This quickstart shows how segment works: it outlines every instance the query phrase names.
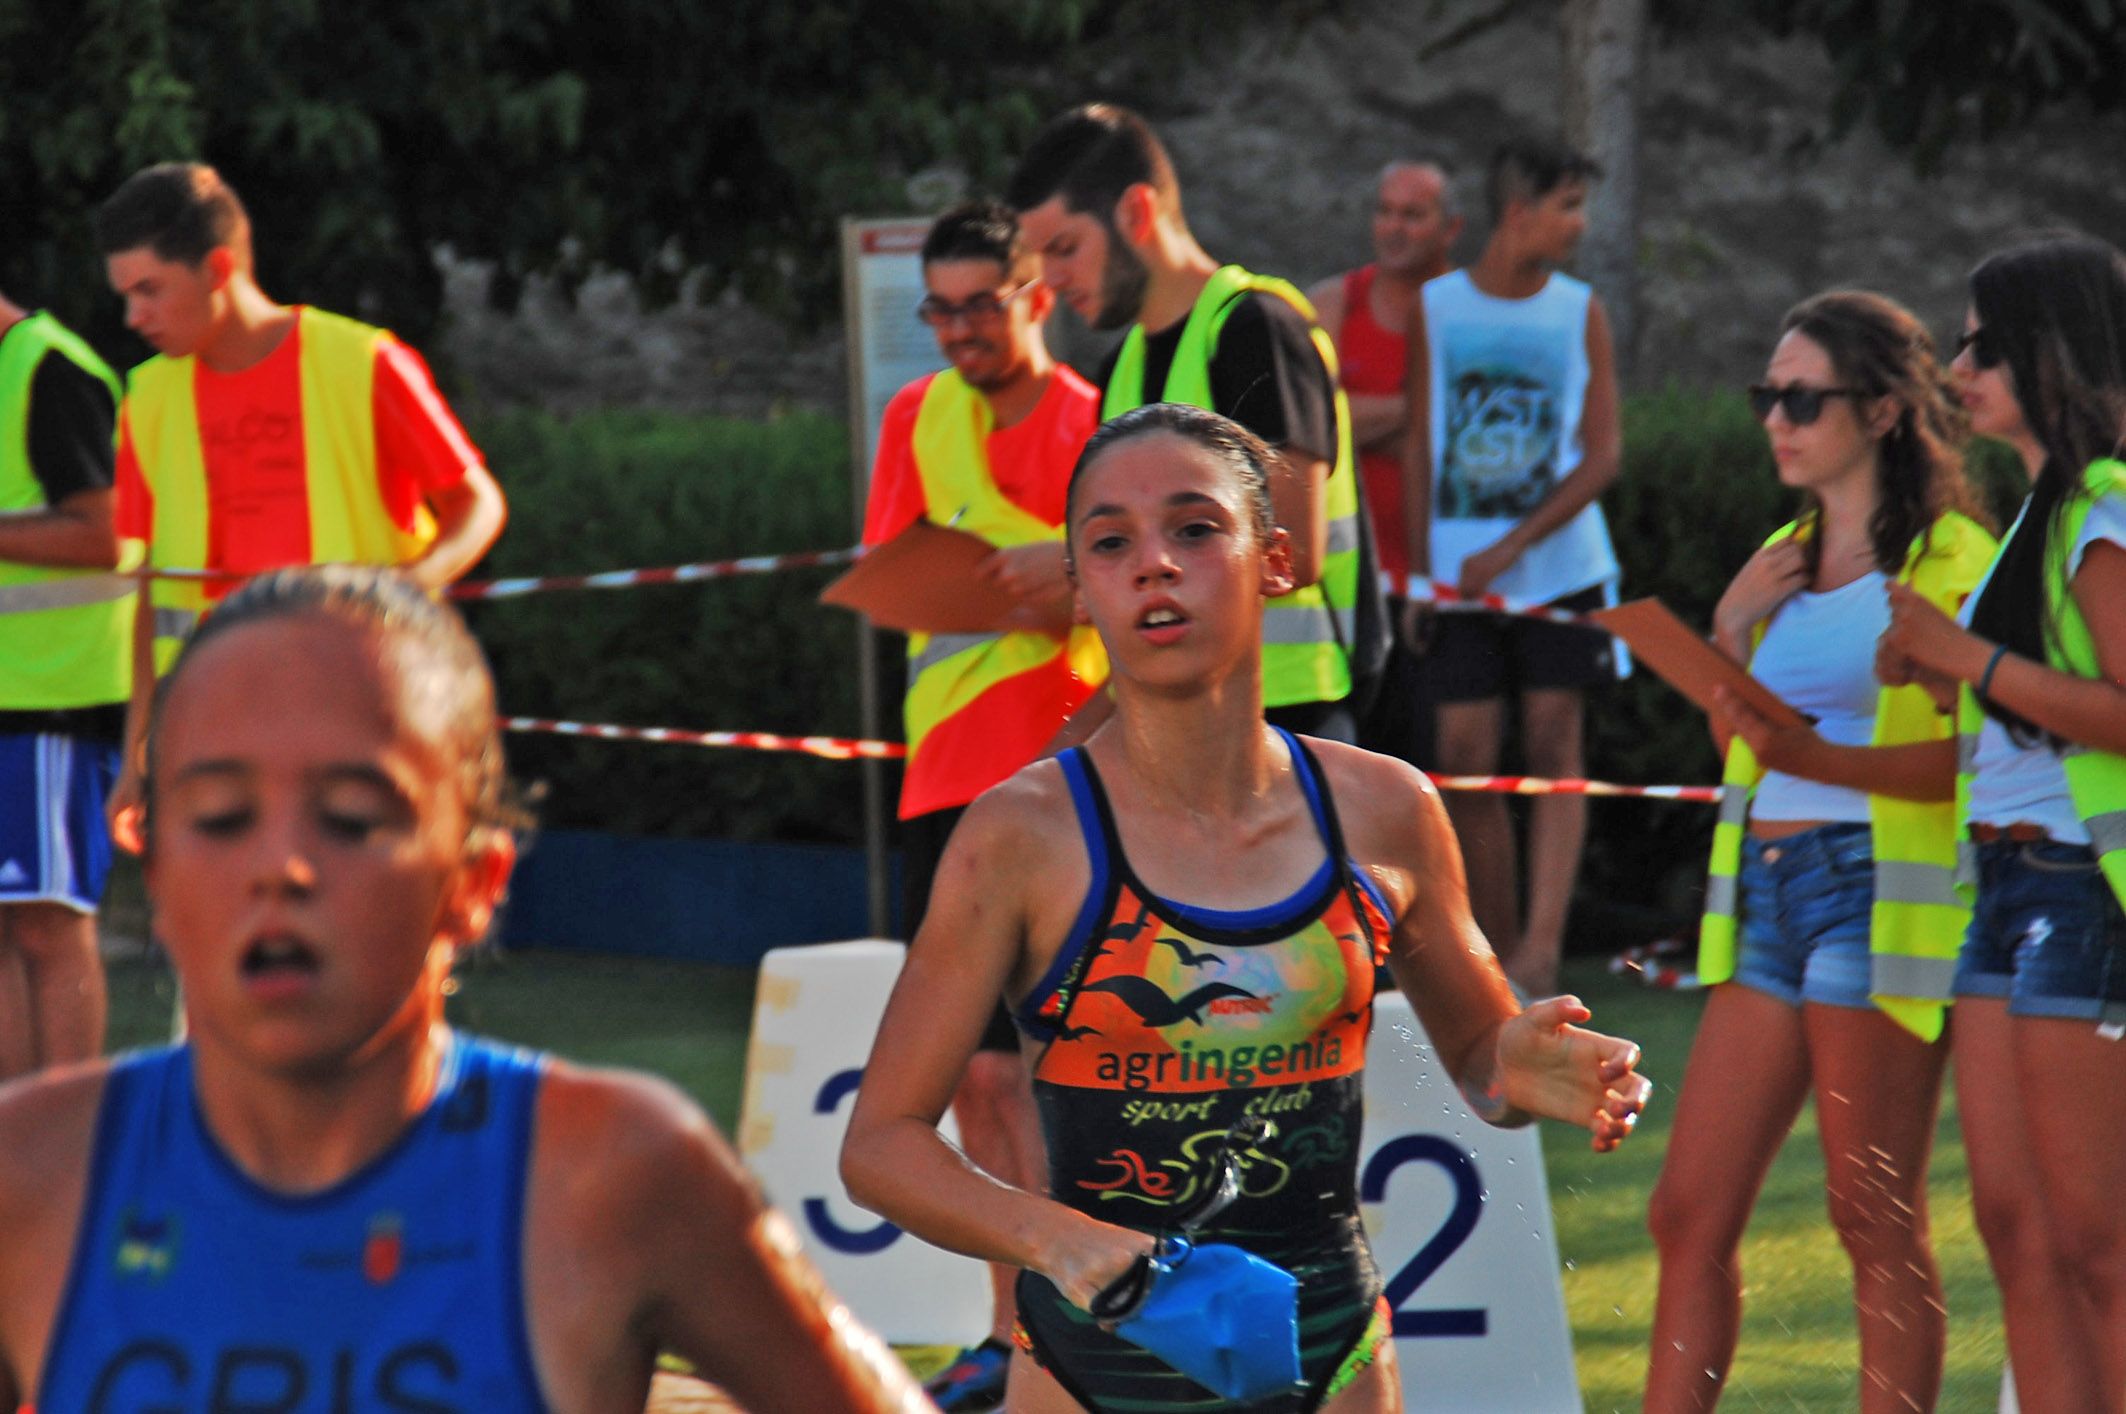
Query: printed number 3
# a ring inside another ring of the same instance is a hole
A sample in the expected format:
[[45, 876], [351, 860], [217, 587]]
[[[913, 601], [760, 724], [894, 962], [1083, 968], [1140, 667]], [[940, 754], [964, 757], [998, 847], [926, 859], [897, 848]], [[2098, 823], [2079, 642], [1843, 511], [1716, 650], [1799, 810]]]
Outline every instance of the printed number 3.
[[[884, 1250], [901, 1236], [901, 1230], [889, 1222], [881, 1222], [868, 1229], [852, 1229], [842, 1226], [833, 1216], [824, 1198], [806, 1197], [802, 1203], [803, 1213], [814, 1234], [830, 1249], [844, 1254], [867, 1255]], [[815, 1114], [833, 1114], [843, 1099], [857, 1089], [862, 1077], [862, 1069], [848, 1069], [831, 1076], [822, 1086], [814, 1102]]]
[[1485, 1308], [1459, 1308], [1407, 1311], [1400, 1308], [1468, 1238], [1477, 1225], [1482, 1209], [1482, 1186], [1472, 1157], [1437, 1135], [1407, 1135], [1384, 1144], [1367, 1163], [1361, 1178], [1361, 1201], [1376, 1203], [1383, 1201], [1389, 1175], [1409, 1163], [1433, 1163], [1443, 1170], [1455, 1187], [1454, 1204], [1429, 1241], [1387, 1281], [1384, 1296], [1393, 1313], [1393, 1334], [1397, 1337], [1484, 1336], [1489, 1326]]

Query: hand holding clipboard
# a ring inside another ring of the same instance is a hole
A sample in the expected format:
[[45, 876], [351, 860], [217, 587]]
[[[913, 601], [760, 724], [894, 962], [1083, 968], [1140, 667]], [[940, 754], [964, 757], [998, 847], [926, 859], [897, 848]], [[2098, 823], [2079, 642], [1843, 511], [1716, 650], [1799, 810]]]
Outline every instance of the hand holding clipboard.
[[1627, 642], [1632, 652], [1679, 692], [1710, 715], [1720, 721], [1716, 690], [1724, 689], [1776, 728], [1807, 727], [1809, 720], [1762, 685], [1743, 668], [1688, 627], [1657, 598], [1644, 598], [1588, 614], [1587, 618]]

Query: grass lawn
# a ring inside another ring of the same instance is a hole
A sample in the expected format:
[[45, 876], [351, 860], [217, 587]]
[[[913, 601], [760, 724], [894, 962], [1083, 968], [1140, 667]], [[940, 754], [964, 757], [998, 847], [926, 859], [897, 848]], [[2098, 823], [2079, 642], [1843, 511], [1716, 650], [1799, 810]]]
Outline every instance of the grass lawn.
[[[1656, 1262], [1642, 1219], [1667, 1140], [1670, 1115], [1662, 1101], [1680, 1079], [1702, 999], [1656, 992], [1608, 976], [1596, 962], [1570, 964], [1566, 983], [1590, 1003], [1602, 1028], [1639, 1040], [1658, 1093], [1637, 1137], [1618, 1154], [1594, 1156], [1576, 1131], [1549, 1126], [1543, 1140], [1585, 1406], [1596, 1414], [1636, 1409], [1655, 1292]], [[633, 1066], [663, 1074], [693, 1093], [729, 1132], [737, 1121], [754, 978], [750, 971], [668, 961], [515, 952], [476, 958], [460, 969], [452, 1019], [488, 1034], [555, 1049], [581, 1061]], [[1805, 1111], [1768, 1181], [1745, 1247], [1746, 1325], [1724, 1408], [1835, 1411], [1856, 1407], [1857, 1358], [1847, 1261], [1826, 1219], [1813, 1111]], [[1951, 1309], [1944, 1411], [1992, 1411], [2003, 1352], [1997, 1300], [1970, 1215], [1967, 1173], [1951, 1093], [1946, 1095], [1932, 1171], [1932, 1224]], [[151, 961], [123, 955], [112, 962], [112, 1046], [139, 1044], [166, 1034], [173, 996], [166, 971]]]

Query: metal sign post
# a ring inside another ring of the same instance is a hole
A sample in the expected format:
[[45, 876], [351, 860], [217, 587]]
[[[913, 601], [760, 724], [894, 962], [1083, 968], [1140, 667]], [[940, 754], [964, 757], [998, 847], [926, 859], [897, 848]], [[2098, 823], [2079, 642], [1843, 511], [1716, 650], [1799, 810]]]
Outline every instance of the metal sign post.
[[[882, 414], [893, 394], [912, 380], [944, 366], [934, 339], [913, 313], [924, 294], [919, 251], [930, 224], [927, 220], [845, 218], [842, 228], [844, 318], [849, 370], [853, 506], [856, 529], [861, 534]], [[887, 845], [888, 815], [884, 763], [868, 759], [862, 764], [869, 923], [873, 936], [890, 936], [892, 907]], [[858, 675], [862, 737], [877, 739], [883, 734], [884, 704], [880, 701], [879, 634], [866, 619], [859, 632]]]

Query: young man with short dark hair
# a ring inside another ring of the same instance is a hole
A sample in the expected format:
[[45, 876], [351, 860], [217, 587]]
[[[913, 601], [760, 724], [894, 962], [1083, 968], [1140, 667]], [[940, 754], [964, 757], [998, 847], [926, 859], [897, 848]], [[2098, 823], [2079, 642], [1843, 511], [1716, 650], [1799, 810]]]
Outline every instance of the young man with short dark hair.
[[1296, 589], [1270, 602], [1265, 619], [1264, 698], [1271, 722], [1294, 731], [1352, 742], [1357, 728], [1350, 701], [1355, 679], [1376, 670], [1386, 645], [1353, 456], [1349, 413], [1337, 382], [1335, 351], [1304, 295], [1288, 283], [1213, 260], [1189, 231], [1173, 166], [1161, 142], [1139, 115], [1113, 104], [1091, 104], [1062, 113], [1040, 130], [1019, 163], [1008, 192], [1031, 247], [1040, 254], [1045, 281], [1091, 326], [1129, 331], [1103, 371], [1103, 418], [1160, 400], [1219, 411], [1255, 432], [1280, 453], [1271, 488], [1279, 520], [1291, 536]]
[[123, 183], [95, 214], [95, 235], [112, 289], [125, 301], [126, 322], [158, 352], [130, 373], [118, 428], [116, 527], [120, 536], [143, 543], [148, 567], [229, 571], [233, 578], [210, 582], [158, 579], [141, 599], [135, 634], [135, 682], [126, 756], [113, 810], [135, 799], [146, 698], [192, 623], [246, 575], [291, 565], [349, 562], [397, 565], [425, 587], [438, 588], [463, 575], [498, 537], [507, 515], [503, 493], [436, 389], [422, 358], [385, 331], [307, 306], [279, 304], [255, 279], [250, 224], [239, 197], [214, 169], [199, 163], [167, 163], [145, 169]]
[[[1600, 173], [1593, 161], [1556, 143], [1521, 140], [1502, 145], [1491, 162], [1486, 186], [1495, 225], [1476, 264], [1427, 282], [1412, 313], [1408, 375], [1409, 435], [1405, 440], [1408, 554], [1413, 575], [1454, 584], [1465, 598], [1486, 594], [1580, 612], [1611, 597], [1620, 571], [1597, 499], [1617, 478], [1622, 459], [1610, 328], [1600, 302], [1585, 283], [1562, 273], [1584, 230], [1589, 184]], [[1598, 631], [1523, 618], [1463, 613], [1432, 616], [1415, 600], [1405, 628], [1413, 641], [1431, 634], [1424, 667], [1438, 706], [1438, 769], [1450, 774], [1492, 774], [1498, 769], [1508, 699], [1518, 702], [1524, 767], [1543, 778], [1583, 776], [1583, 691], [1614, 674], [1612, 641]], [[1530, 803], [1527, 926], [1520, 926], [1515, 842], [1505, 800], [1464, 791], [1447, 797], [1463, 845], [1475, 915], [1515, 984], [1535, 996], [1553, 992], [1585, 829], [1585, 798], [1548, 795]]]

